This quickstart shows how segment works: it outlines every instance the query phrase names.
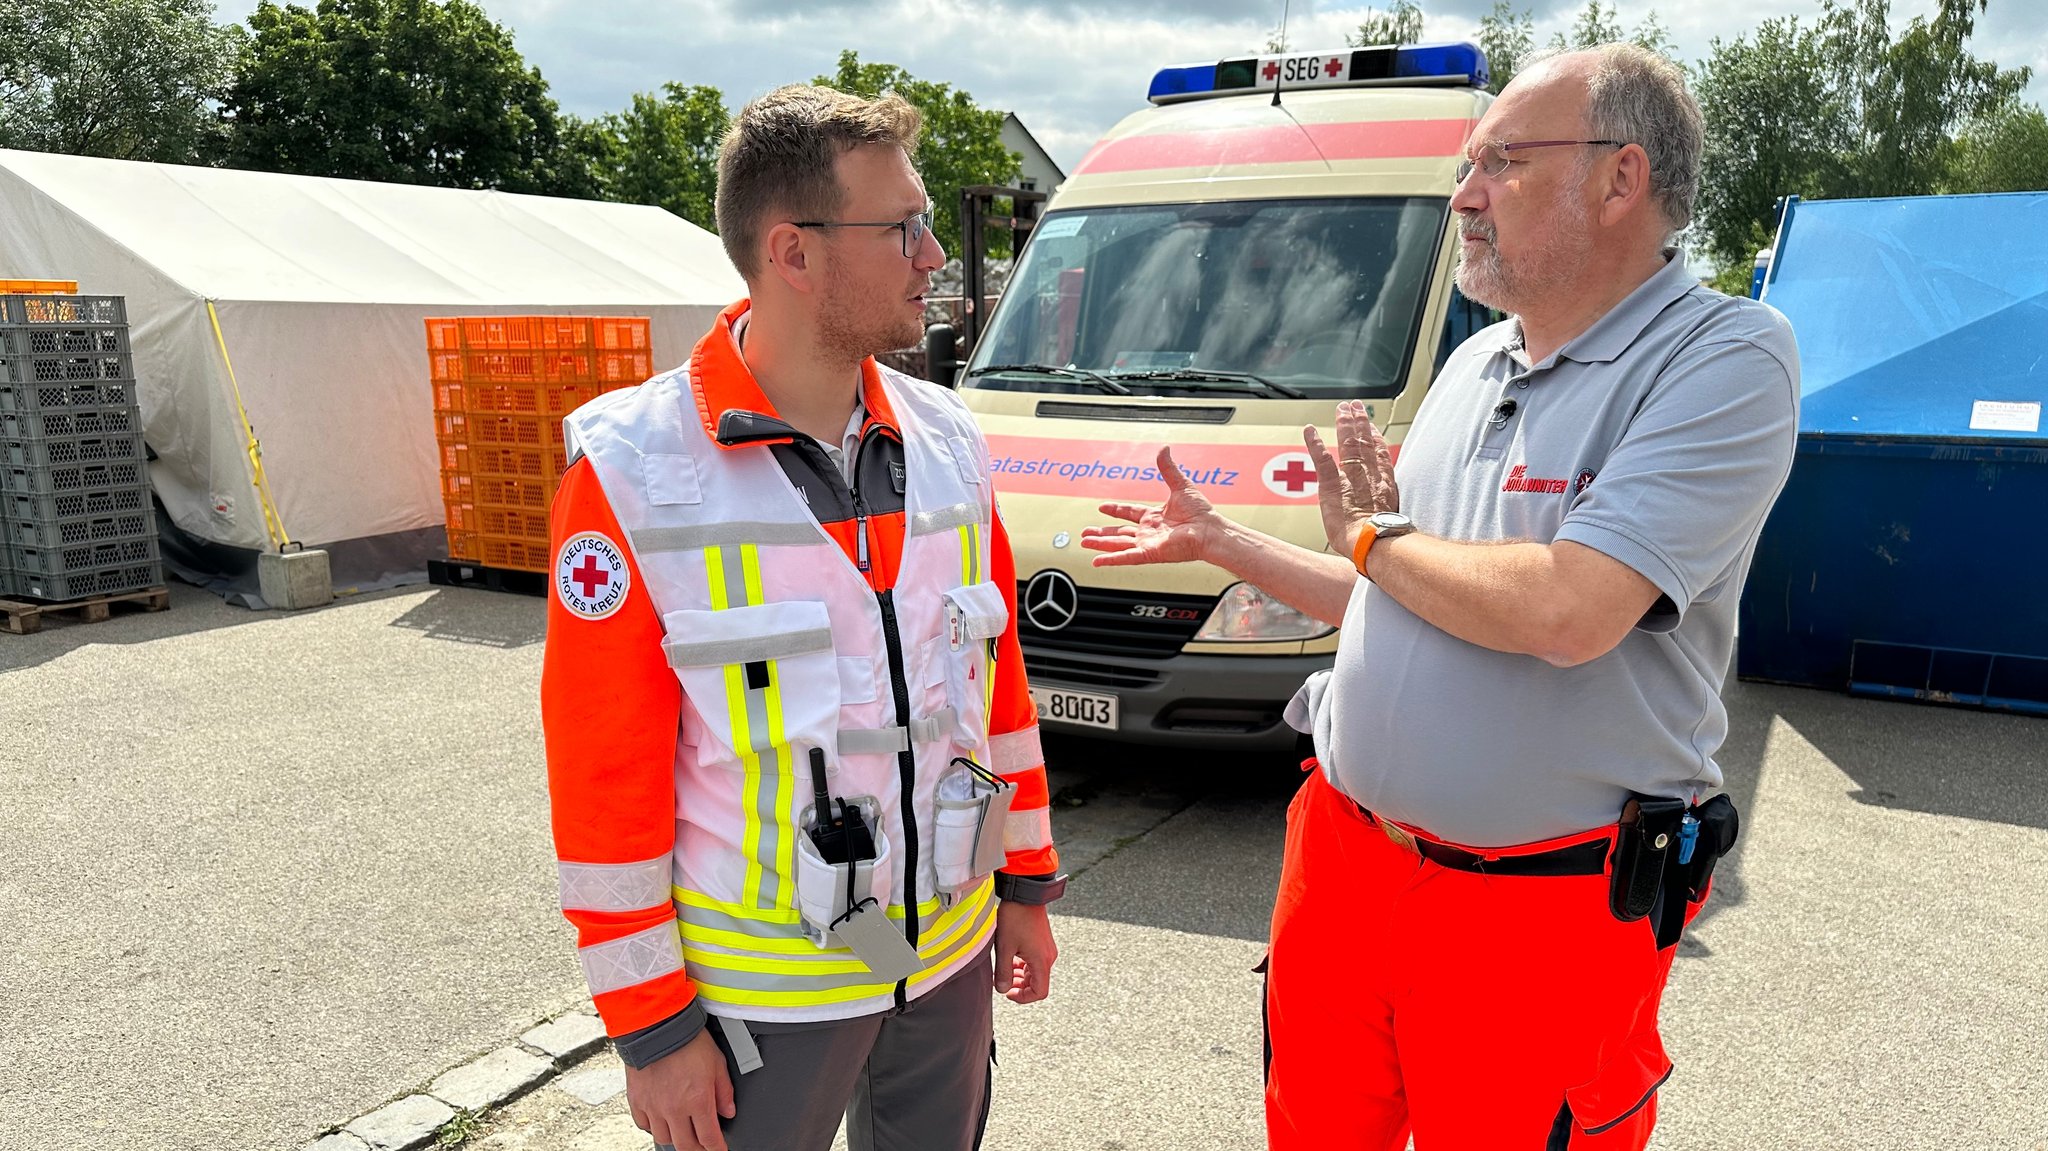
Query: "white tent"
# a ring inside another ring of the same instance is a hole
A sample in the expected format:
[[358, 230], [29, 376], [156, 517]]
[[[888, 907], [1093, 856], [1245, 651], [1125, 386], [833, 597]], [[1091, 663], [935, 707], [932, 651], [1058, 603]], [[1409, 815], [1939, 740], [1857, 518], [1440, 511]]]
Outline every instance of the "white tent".
[[745, 293], [714, 235], [659, 208], [0, 150], [0, 278], [75, 279], [84, 293], [125, 295], [153, 483], [174, 524], [195, 538], [245, 549], [270, 547], [236, 395], [261, 443], [263, 467], [283, 525], [294, 540], [336, 551], [337, 583], [418, 569], [440, 548], [443, 518], [423, 318], [507, 313], [649, 316], [656, 370], [680, 363], [721, 307]]

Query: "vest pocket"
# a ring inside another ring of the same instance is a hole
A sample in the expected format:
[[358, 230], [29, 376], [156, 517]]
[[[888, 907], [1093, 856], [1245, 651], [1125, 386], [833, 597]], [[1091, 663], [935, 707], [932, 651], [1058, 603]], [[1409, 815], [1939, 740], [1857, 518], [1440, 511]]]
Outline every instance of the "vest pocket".
[[[963, 732], [972, 738], [959, 741], [964, 748], [985, 742], [990, 645], [1005, 632], [1010, 618], [999, 587], [991, 581], [953, 588], [943, 593], [946, 613], [944, 643], [937, 652], [946, 668], [948, 702], [958, 713]], [[984, 757], [978, 746], [968, 753], [980, 759]]]
[[825, 743], [836, 727], [841, 696], [841, 669], [834, 655], [827, 607], [821, 601], [787, 601], [715, 610], [682, 610], [664, 614], [664, 654], [717, 747], [703, 749], [708, 758], [728, 761], [800, 740]]

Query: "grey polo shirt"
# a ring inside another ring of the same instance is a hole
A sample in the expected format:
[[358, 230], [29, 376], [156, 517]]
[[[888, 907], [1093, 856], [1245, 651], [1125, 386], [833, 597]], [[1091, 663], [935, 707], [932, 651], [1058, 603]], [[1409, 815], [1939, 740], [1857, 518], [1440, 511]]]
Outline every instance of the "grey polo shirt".
[[[1528, 843], [1614, 823], [1628, 791], [1667, 796], [1700, 794], [1722, 784], [1715, 755], [1728, 730], [1720, 694], [1730, 660], [1739, 594], [1763, 520], [1790, 471], [1797, 427], [1798, 365], [1792, 330], [1773, 308], [1701, 287], [1676, 259], [1543, 363], [1528, 363], [1516, 320], [1481, 330], [1453, 353], [1435, 382], [1397, 455], [1401, 506], [1425, 533], [1454, 541], [1575, 541], [1629, 565], [1663, 593], [1657, 604], [1613, 651], [1572, 669], [1467, 643], [1419, 619], [1374, 585], [1361, 579], [1349, 603], [1333, 673], [1321, 700], [1318, 747], [1332, 782], [1367, 807], [1457, 843], [1483, 847]], [[1503, 587], [1509, 601], [1528, 592]]]

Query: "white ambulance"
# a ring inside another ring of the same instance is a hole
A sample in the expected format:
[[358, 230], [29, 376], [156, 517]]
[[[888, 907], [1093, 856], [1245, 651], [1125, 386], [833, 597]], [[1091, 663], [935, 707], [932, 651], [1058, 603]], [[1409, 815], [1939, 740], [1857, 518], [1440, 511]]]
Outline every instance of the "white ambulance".
[[1149, 107], [1126, 118], [1097, 143], [1051, 199], [957, 383], [989, 440], [1001, 505], [1017, 560], [1021, 640], [1042, 722], [1113, 738], [1168, 745], [1255, 749], [1294, 747], [1281, 709], [1307, 675], [1331, 662], [1335, 632], [1207, 565], [1095, 568], [1078, 541], [1104, 500], [1159, 501], [1163, 490], [1153, 462], [1161, 445], [1226, 515], [1309, 548], [1323, 548], [1313, 468], [1300, 440], [1304, 423], [1330, 428], [1337, 401], [1359, 397], [1397, 443], [1449, 349], [1497, 317], [1454, 290], [1455, 222], [1448, 206], [1466, 137], [1489, 103], [1485, 57], [1469, 43], [1253, 57], [1164, 69], [1153, 79]]

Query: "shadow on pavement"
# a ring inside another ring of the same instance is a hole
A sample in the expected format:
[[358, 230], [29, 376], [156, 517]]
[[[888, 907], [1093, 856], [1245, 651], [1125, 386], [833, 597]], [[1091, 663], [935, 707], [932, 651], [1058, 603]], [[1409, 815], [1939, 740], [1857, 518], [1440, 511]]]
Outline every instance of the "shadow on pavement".
[[1054, 905], [1054, 913], [1263, 943], [1266, 938], [1279, 871], [1286, 805], [1302, 779], [1296, 755], [1194, 753], [1065, 737], [1048, 737], [1047, 760], [1081, 776], [1054, 795], [1055, 838], [1066, 837], [1088, 804], [1134, 804], [1158, 809], [1159, 820], [1117, 845], [1076, 878], [1066, 897]]
[[[509, 650], [532, 645], [545, 639], [546, 605], [545, 598], [471, 589], [441, 588], [392, 622], [390, 626], [421, 631], [432, 639]], [[416, 592], [422, 589], [416, 586], [406, 590]]]
[[227, 604], [215, 593], [170, 578], [166, 583], [170, 607], [153, 613], [131, 604], [115, 604], [108, 619], [86, 623], [74, 613], [59, 610], [42, 614], [40, 631], [29, 635], [0, 634], [0, 673], [38, 666], [92, 644], [137, 644], [232, 627], [276, 621], [290, 614], [278, 611], [256, 611]]
[[1743, 695], [1782, 719], [1857, 784], [1848, 795], [1859, 803], [2048, 830], [2048, 723], [2037, 717], [1900, 701], [1868, 699], [1809, 688], [1741, 684]]

